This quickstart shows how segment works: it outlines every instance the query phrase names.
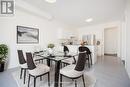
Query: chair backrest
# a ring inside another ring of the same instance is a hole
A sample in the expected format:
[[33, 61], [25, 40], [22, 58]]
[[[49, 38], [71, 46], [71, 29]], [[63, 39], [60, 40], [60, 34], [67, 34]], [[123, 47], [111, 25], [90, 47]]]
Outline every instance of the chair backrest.
[[65, 57], [69, 52], [69, 51], [68, 47], [64, 45], [63, 49]]
[[25, 57], [24, 59], [23, 51], [21, 50], [17, 50], [18, 54], [19, 62], [21, 64], [25, 64], [26, 62]]
[[68, 51], [69, 53], [69, 50], [67, 46], [64, 46], [63, 50], [64, 52]]
[[85, 50], [87, 54], [91, 54], [91, 52], [89, 48], [84, 46], [80, 46], [79, 48], [79, 52], [84, 52]]
[[76, 71], [83, 71], [85, 66], [86, 61], [86, 57], [87, 55], [85, 50], [84, 52], [80, 52], [78, 56], [78, 60], [75, 68]]
[[26, 55], [28, 68], [30, 70], [32, 70], [36, 68], [36, 64], [35, 66], [33, 59], [32, 54], [31, 52], [27, 52]]

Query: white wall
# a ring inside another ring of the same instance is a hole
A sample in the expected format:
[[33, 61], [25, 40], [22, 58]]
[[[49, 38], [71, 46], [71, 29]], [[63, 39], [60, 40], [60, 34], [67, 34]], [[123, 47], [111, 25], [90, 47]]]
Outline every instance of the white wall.
[[121, 22], [120, 21], [116, 21], [114, 22], [106, 23], [95, 25], [83, 27], [77, 29], [78, 31], [78, 35], [81, 40], [82, 36], [82, 35], [91, 34], [95, 34], [96, 35], [96, 39], [100, 41], [101, 42], [100, 47], [99, 45], [97, 51], [98, 49], [98, 56], [104, 55], [104, 29], [108, 28], [117, 27], [119, 30], [118, 41], [118, 55], [120, 58], [121, 54], [120, 50], [121, 46], [121, 43], [119, 41], [121, 41], [120, 38], [121, 37], [120, 32], [122, 30], [121, 26]]
[[107, 54], [117, 54], [118, 46], [117, 47], [118, 43], [118, 31], [117, 27], [113, 27], [115, 28], [109, 28], [105, 29], [104, 34], [104, 53]]
[[65, 28], [62, 32], [61, 38], [65, 38], [70, 39], [70, 36], [77, 36], [77, 32], [76, 29], [68, 28], [66, 30]]
[[[32, 14], [24, 11], [21, 9], [16, 8], [16, 11], [14, 16], [10, 17], [0, 17], [0, 44], [3, 43], [7, 44], [9, 47], [9, 51], [8, 64], [8, 68], [18, 67], [18, 63], [17, 52], [16, 53], [17, 48], [21, 48], [25, 50], [27, 49], [32, 50], [33, 47], [34, 49], [34, 46], [40, 45], [44, 47], [46, 47], [48, 43], [57, 43], [57, 42], [59, 38], [62, 34], [62, 33], [66, 33], [66, 35], [68, 31], [69, 33], [69, 28], [68, 30], [64, 30], [68, 28], [67, 26], [63, 24], [56, 21], [57, 20], [52, 20], [50, 21], [38, 16]], [[16, 26], [18, 25], [37, 28], [39, 29], [39, 44], [17, 44], [16, 41]], [[62, 32], [63, 31], [65, 32]]]
[[126, 14], [126, 68], [128, 72], [128, 73], [130, 77], [130, 0], [127, 0]]
[[126, 60], [126, 25], [125, 21], [123, 21], [121, 27], [122, 27], [121, 34], [122, 38], [121, 36], [121, 51], [122, 55], [121, 53], [122, 60]]

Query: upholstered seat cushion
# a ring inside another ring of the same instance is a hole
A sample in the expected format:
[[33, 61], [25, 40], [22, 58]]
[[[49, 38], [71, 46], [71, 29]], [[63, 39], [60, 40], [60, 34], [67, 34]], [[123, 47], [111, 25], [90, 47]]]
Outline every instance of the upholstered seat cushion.
[[82, 75], [84, 71], [76, 71], [75, 68], [76, 65], [74, 64], [70, 65], [69, 65], [65, 67], [60, 70], [60, 74], [61, 74], [65, 76], [72, 78], [74, 78], [78, 77]]
[[20, 64], [20, 67], [23, 68], [28, 68], [27, 63], [23, 63], [25, 64]]
[[46, 73], [50, 71], [50, 67], [49, 67], [46, 65], [42, 64], [38, 64], [35, 69], [29, 70], [29, 74], [33, 75], [34, 76], [38, 76]]

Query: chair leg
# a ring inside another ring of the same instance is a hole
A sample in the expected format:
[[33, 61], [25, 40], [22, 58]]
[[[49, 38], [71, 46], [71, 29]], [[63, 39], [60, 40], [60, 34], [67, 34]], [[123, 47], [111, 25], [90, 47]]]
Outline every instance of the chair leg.
[[54, 62], [50, 61], [51, 67], [52, 65], [52, 63]]
[[36, 87], [36, 77], [34, 77], [34, 87]]
[[22, 76], [23, 68], [21, 68], [20, 79], [22, 79]]
[[85, 87], [85, 83], [84, 76], [83, 74], [82, 77], [84, 87]]
[[25, 85], [26, 73], [26, 69], [24, 69], [24, 83]]
[[50, 73], [48, 71], [48, 86], [50, 87]]
[[77, 87], [77, 81], [75, 79], [75, 87]]
[[75, 56], [73, 56], [74, 64], [76, 64], [76, 61]]
[[63, 64], [63, 68], [64, 67], [67, 65]]
[[90, 56], [91, 64], [92, 66], [92, 57], [90, 53]]
[[62, 87], [62, 75], [60, 73], [60, 87]]
[[63, 63], [61, 63], [60, 66], [61, 69], [63, 64]]
[[43, 59], [42, 62], [43, 64]]
[[88, 66], [90, 69], [90, 61], [88, 57]]
[[40, 76], [40, 81], [42, 81], [42, 76]]
[[29, 73], [28, 83], [28, 87], [29, 87], [30, 81], [30, 75]]

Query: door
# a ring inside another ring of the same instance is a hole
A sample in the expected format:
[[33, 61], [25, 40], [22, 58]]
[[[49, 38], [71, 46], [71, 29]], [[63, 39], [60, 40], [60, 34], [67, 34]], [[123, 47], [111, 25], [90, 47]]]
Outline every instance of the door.
[[118, 48], [118, 28], [116, 27], [112, 27], [114, 28], [106, 28], [104, 31], [104, 54], [106, 55], [110, 55], [117, 56]]

